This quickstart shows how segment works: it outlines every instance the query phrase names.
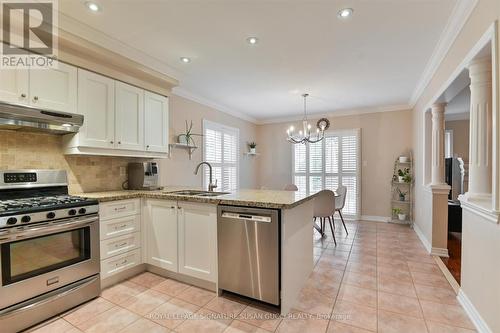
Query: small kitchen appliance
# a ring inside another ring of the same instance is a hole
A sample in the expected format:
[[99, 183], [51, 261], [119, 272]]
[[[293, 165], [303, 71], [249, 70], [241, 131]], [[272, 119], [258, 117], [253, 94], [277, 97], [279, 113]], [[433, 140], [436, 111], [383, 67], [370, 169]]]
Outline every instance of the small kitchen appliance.
[[128, 164], [128, 190], [157, 190], [162, 188], [159, 185], [159, 165], [155, 162], [134, 162]]

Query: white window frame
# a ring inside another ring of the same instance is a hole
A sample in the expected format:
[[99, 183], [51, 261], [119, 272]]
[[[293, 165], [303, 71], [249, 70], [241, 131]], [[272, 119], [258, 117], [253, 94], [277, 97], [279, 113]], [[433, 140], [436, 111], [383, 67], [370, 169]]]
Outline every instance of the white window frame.
[[[236, 134], [237, 147], [236, 156], [236, 190], [239, 190], [240, 186], [240, 132], [238, 128], [227, 126], [223, 124], [215, 122], [205, 119], [203, 119], [203, 128], [202, 130], [204, 135], [206, 128], [210, 129], [233, 134]], [[222, 166], [221, 176], [223, 177], [224, 162], [220, 163], [209, 163], [215, 167]], [[203, 148], [203, 161], [206, 161], [205, 138], [203, 136]], [[204, 183], [208, 183], [205, 172], [203, 172], [202, 181], [201, 185], [203, 189]], [[222, 144], [221, 148], [223, 157], [224, 143], [222, 139]], [[221, 186], [223, 185], [218, 183], [218, 189], [222, 192]]]
[[[357, 190], [356, 211], [356, 215], [348, 215], [349, 217], [360, 218], [362, 205], [361, 201], [362, 197], [361, 190], [362, 192], [361, 155], [362, 150], [361, 131], [360, 127], [355, 129], [335, 130], [325, 131], [325, 137], [332, 136], [357, 136], [357, 153], [356, 170], [355, 175], [357, 179]], [[312, 175], [318, 175], [318, 173], [311, 174], [309, 171], [309, 149], [306, 149], [306, 173], [295, 173], [295, 145], [291, 145], [292, 165], [291, 183], [295, 183], [295, 176], [306, 176], [306, 194], [309, 195], [310, 189], [310, 184], [309, 177]], [[339, 185], [343, 183], [341, 182], [342, 174], [341, 169], [342, 151], [340, 148], [341, 143], [339, 140], [339, 154], [338, 158], [339, 164], [339, 172], [336, 174], [326, 174], [324, 167], [326, 165], [325, 160], [326, 156], [325, 151], [325, 143], [323, 143], [323, 151], [322, 155], [323, 171], [321, 175], [322, 179], [322, 184], [325, 184], [325, 176], [338, 176], [339, 181]], [[345, 173], [349, 175], [353, 173]]]
[[444, 142], [445, 146], [445, 158], [450, 158], [454, 156], [454, 152], [453, 148], [454, 142], [453, 134], [453, 130], [445, 130], [445, 138]]

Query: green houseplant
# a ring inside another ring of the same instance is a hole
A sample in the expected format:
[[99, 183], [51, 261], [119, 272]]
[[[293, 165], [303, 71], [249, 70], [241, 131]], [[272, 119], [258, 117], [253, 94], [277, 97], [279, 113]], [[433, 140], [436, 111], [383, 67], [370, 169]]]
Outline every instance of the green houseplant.
[[409, 193], [407, 192], [403, 192], [399, 187], [397, 190], [400, 202], [401, 201], [406, 201], [406, 195]]
[[397, 173], [398, 175], [398, 181], [401, 183], [409, 183], [412, 181], [412, 177], [410, 173], [410, 169], [409, 168], [405, 168], [403, 169], [399, 169]]
[[403, 213], [403, 210], [399, 208], [393, 208], [392, 210], [394, 215], [397, 216], [400, 221], [405, 221], [406, 219], [406, 215], [407, 214]]
[[185, 131], [187, 131], [183, 134], [178, 135], [178, 142], [189, 146], [196, 146], [196, 144], [193, 137], [196, 136], [202, 136], [204, 135], [200, 134], [193, 133], [193, 124], [192, 120], [188, 126], [188, 123], [186, 119], [185, 124]]
[[250, 154], [256, 154], [256, 148], [257, 144], [256, 143], [252, 141], [253, 142], [249, 142], [248, 144], [250, 152]]

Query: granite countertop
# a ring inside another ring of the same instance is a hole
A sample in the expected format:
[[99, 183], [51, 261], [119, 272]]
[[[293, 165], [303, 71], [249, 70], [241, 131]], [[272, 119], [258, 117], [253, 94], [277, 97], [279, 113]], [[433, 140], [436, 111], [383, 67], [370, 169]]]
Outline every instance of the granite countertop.
[[213, 197], [191, 196], [181, 195], [169, 192], [181, 190], [193, 190], [193, 188], [179, 188], [169, 187], [162, 190], [127, 190], [99, 192], [73, 193], [76, 195], [88, 198], [96, 199], [100, 202], [138, 198], [146, 198], [205, 203], [216, 204], [255, 207], [263, 208], [286, 209], [295, 207], [315, 197], [315, 195], [306, 196], [298, 192], [290, 191], [258, 190], [249, 189], [247, 190], [240, 190], [234, 193]]

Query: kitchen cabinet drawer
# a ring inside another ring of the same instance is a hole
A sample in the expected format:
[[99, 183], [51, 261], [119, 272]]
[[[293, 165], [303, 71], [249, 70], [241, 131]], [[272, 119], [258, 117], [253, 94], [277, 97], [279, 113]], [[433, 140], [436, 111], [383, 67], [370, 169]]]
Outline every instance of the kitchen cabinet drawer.
[[121, 272], [138, 265], [141, 264], [141, 256], [140, 249], [136, 249], [123, 254], [118, 255], [105, 260], [101, 260], [101, 279], [104, 279], [113, 275]]
[[104, 240], [100, 242], [100, 253], [101, 259], [106, 259], [116, 255], [124, 253], [141, 247], [141, 236], [140, 232], [136, 232], [131, 234], [126, 235], [112, 238]]
[[136, 232], [140, 231], [141, 217], [140, 215], [134, 215], [113, 219], [100, 221], [100, 239], [103, 240]]
[[123, 200], [108, 202], [100, 204], [100, 219], [103, 220], [111, 219], [119, 217], [140, 214], [141, 210], [141, 199], [132, 199], [130, 200]]

